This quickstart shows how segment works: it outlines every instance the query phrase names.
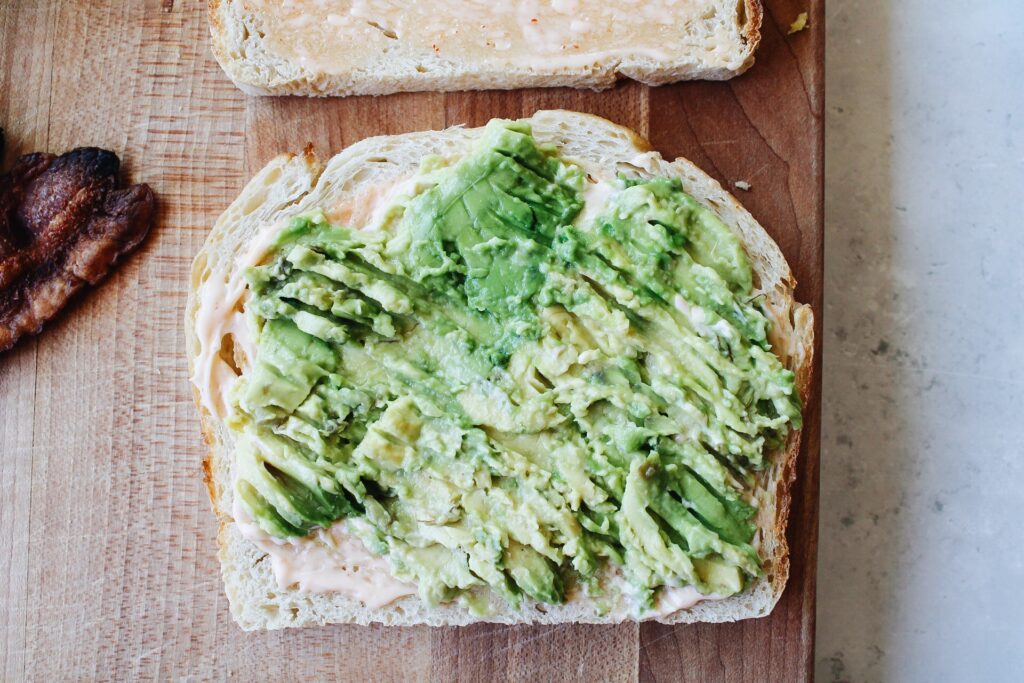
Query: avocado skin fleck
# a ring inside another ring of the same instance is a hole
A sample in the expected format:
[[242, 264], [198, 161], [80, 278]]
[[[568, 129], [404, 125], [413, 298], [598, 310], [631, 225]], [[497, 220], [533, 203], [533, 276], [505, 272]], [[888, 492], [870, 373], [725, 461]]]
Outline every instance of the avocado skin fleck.
[[237, 435], [237, 497], [258, 525], [275, 537], [296, 537], [344, 518], [374, 552], [387, 555], [396, 577], [417, 582], [422, 598], [432, 604], [460, 598], [472, 602], [482, 586], [518, 606], [524, 596], [544, 603], [561, 603], [574, 582], [599, 593], [598, 570], [608, 562], [619, 567], [645, 606], [664, 585], [692, 585], [704, 593], [734, 594], [760, 573], [751, 500], [754, 476], [768, 465], [764, 453], [800, 423], [800, 407], [791, 374], [769, 350], [767, 321], [754, 294], [751, 267], [739, 241], [717, 217], [684, 192], [678, 179], [618, 179], [606, 207], [580, 221], [586, 176], [579, 167], [536, 143], [523, 122], [494, 121], [466, 157], [452, 164], [432, 158], [421, 171], [424, 191], [396, 203], [381, 231], [362, 232], [329, 223], [321, 212], [296, 217], [277, 239], [269, 262], [246, 272], [252, 295], [245, 309], [259, 335], [257, 360], [236, 391], [230, 425]]

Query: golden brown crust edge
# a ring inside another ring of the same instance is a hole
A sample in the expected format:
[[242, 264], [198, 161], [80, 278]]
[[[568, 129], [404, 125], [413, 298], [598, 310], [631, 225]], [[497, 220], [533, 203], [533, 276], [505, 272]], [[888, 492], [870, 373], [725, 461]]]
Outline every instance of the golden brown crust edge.
[[[788, 436], [786, 449], [782, 457], [782, 473], [777, 482], [776, 493], [777, 504], [775, 526], [781, 546], [774, 570], [772, 582], [774, 591], [780, 598], [788, 580], [790, 564], [790, 557], [787, 533], [789, 516], [792, 508], [792, 494], [797, 472], [797, 464], [803, 440], [803, 427], [799, 430], [795, 430]], [[796, 375], [795, 384], [802, 401], [802, 415], [806, 422], [808, 406], [811, 402], [811, 391], [814, 363], [814, 323], [813, 312], [809, 305], [800, 305], [793, 313], [797, 319], [794, 327], [802, 329], [802, 333], [797, 333], [804, 351], [803, 362], [793, 369]]]
[[761, 37], [760, 29], [763, 21], [763, 6], [761, 0], [744, 0], [744, 7], [747, 20], [741, 32], [745, 39], [749, 48], [749, 61], [747, 68], [753, 64], [755, 54], [760, 43]]

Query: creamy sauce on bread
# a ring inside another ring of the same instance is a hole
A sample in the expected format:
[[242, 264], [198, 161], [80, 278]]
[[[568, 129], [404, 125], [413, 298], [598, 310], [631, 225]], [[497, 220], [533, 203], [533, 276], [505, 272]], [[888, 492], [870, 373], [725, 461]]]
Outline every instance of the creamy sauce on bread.
[[[256, 526], [236, 500], [231, 513], [241, 535], [270, 556], [272, 568], [280, 589], [296, 588], [308, 592], [337, 592], [377, 609], [415, 592], [415, 586], [394, 579], [385, 559], [372, 555], [358, 538], [348, 532], [344, 520], [308, 537], [285, 540], [273, 538]], [[215, 272], [200, 286], [195, 328], [200, 347], [192, 380], [199, 393], [201, 405], [220, 419], [227, 415], [228, 394], [240, 377], [236, 367], [244, 374], [256, 359], [256, 349], [243, 309], [248, 293], [247, 283], [241, 274], [245, 268], [257, 265], [263, 260], [281, 229], [281, 224], [269, 224], [259, 231], [230, 278]], [[372, 187], [350, 200], [332, 207], [330, 217], [360, 227], [377, 227], [381, 220], [380, 209], [411, 188], [410, 180]], [[227, 340], [232, 344], [234, 367], [221, 356]]]
[[699, 46], [707, 48], [699, 56], [701, 62], [732, 66], [739, 31], [737, 17], [718, 18], [713, 0], [622, 0], [613, 3], [591, 0], [514, 0], [497, 4], [486, 0], [440, 0], [400, 2], [396, 0], [250, 0], [245, 5], [260, 18], [265, 43], [272, 52], [307, 69], [329, 73], [342, 73], [372, 66], [399, 47], [404, 55], [457, 59], [483, 66], [499, 64], [522, 66], [548, 73], [621, 59], [643, 59], [664, 62], [680, 52]]
[[[227, 409], [227, 394], [239, 378], [238, 368], [244, 371], [255, 358], [256, 348], [242, 310], [247, 292], [247, 285], [241, 273], [245, 268], [259, 264], [269, 249], [278, 231], [275, 226], [267, 226], [257, 234], [253, 242], [239, 261], [239, 266], [229, 278], [219, 272], [212, 273], [200, 286], [198, 292], [199, 302], [196, 314], [195, 331], [200, 347], [196, 360], [192, 381], [199, 393], [201, 405], [216, 417], [225, 417]], [[230, 341], [233, 349], [231, 365], [222, 355], [226, 341]]]
[[347, 522], [341, 521], [326, 529], [322, 529], [307, 537], [285, 540], [274, 538], [265, 533], [249, 519], [243, 508], [236, 503], [232, 509], [236, 526], [244, 537], [270, 556], [274, 573], [281, 590], [293, 588], [306, 592], [337, 592], [373, 608], [380, 608], [398, 599], [415, 593], [415, 586], [397, 580], [391, 575], [387, 561], [368, 552], [364, 544], [347, 529]]
[[643, 614], [643, 619], [652, 619], [663, 618], [685, 609], [690, 609], [703, 601], [720, 599], [720, 597], [713, 594], [709, 595], [704, 595], [691, 586], [684, 587], [666, 587], [662, 589], [655, 609]]
[[[240, 376], [236, 368], [246, 371], [255, 359], [256, 347], [244, 315], [244, 304], [248, 294], [247, 284], [241, 273], [247, 268], [260, 265], [284, 225], [276, 223], [266, 225], [257, 232], [251, 244], [239, 259], [238, 265], [230, 276], [217, 272], [212, 273], [198, 288], [199, 303], [196, 314], [195, 331], [200, 346], [191, 380], [199, 393], [201, 405], [214, 415], [222, 418], [227, 414], [227, 395]], [[399, 181], [369, 187], [350, 199], [338, 203], [327, 210], [326, 214], [330, 220], [362, 229], [377, 229], [384, 220], [383, 211], [401, 195], [411, 193], [415, 187], [415, 179], [411, 176]], [[222, 355], [228, 341], [233, 346], [232, 360], [234, 368]]]

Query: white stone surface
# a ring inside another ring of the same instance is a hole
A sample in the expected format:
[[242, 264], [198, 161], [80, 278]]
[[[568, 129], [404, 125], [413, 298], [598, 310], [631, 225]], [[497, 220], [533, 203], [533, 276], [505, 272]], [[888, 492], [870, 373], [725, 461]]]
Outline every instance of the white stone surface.
[[816, 674], [820, 681], [1024, 681], [1024, 209], [1024, 0], [832, 0], [827, 7], [826, 255], [822, 477]]

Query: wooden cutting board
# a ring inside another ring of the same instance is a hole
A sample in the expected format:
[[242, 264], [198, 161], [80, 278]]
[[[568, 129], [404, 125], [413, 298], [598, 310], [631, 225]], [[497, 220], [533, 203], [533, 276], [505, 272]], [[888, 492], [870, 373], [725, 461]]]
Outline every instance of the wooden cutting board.
[[[254, 172], [279, 151], [302, 149], [309, 141], [325, 156], [367, 136], [530, 115], [540, 107], [590, 111], [636, 129], [667, 156], [685, 155], [725, 184], [746, 180], [753, 187], [735, 193], [780, 244], [799, 281], [798, 299], [813, 304], [820, 325], [822, 306], [822, 141], [824, 0], [768, 0], [757, 66], [730, 83], [693, 83], [653, 89], [630, 83], [602, 93], [557, 90], [407, 95], [327, 100], [247, 98], [228, 81], [211, 57], [204, 5], [196, 0], [90, 0], [0, 2], [0, 124], [8, 131], [7, 163], [20, 153], [96, 144], [119, 152], [131, 180], [151, 183], [160, 201], [158, 223], [140, 252], [45, 331], [0, 359], [0, 679], [12, 680], [193, 678], [507, 681], [536, 680], [622, 681], [805, 680], [812, 678], [818, 481], [819, 405], [816, 397], [809, 405], [791, 522], [792, 572], [788, 589], [771, 617], [737, 624], [671, 627], [656, 625], [526, 627], [482, 626], [444, 629], [341, 626], [288, 632], [244, 634], [231, 622], [215, 556], [215, 524], [201, 480], [202, 443], [187, 377], [182, 323], [189, 265], [213, 222]], [[809, 29], [787, 37], [788, 24], [806, 9], [811, 16]]]

